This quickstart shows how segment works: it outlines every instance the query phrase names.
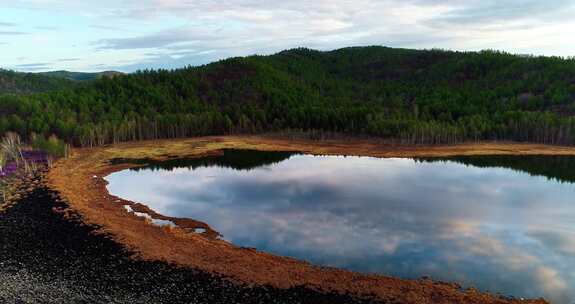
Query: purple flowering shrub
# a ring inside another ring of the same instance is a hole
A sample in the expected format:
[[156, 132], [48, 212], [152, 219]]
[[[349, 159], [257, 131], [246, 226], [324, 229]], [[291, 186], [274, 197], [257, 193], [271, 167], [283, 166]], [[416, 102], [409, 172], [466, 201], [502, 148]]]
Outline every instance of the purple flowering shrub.
[[0, 142], [0, 203], [4, 200], [12, 179], [27, 175], [36, 172], [38, 168], [44, 167], [49, 164], [50, 160], [49, 156], [46, 152], [28, 149], [23, 149], [19, 135], [12, 133], [8, 133]]
[[8, 133], [4, 139], [0, 143], [0, 179], [4, 179], [22, 170], [27, 173], [30, 173], [40, 166], [48, 163], [49, 157], [47, 153], [42, 151], [28, 150], [23, 149], [18, 135], [13, 133]]

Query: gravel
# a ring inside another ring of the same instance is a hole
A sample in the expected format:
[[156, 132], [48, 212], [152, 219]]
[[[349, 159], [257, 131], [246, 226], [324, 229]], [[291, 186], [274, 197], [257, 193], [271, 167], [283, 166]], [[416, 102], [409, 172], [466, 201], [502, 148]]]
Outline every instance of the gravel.
[[208, 303], [212, 304], [223, 303], [229, 304], [236, 303], [371, 303], [368, 299], [358, 299], [348, 295], [325, 293], [301, 287], [284, 290], [264, 286], [252, 287], [243, 286], [214, 275], [188, 268], [177, 267], [166, 263], [141, 261], [130, 258], [134, 255], [108, 237], [92, 233], [96, 228], [62, 218], [61, 214], [53, 211], [54, 208], [66, 208], [65, 204], [53, 198], [57, 196], [47, 188], [37, 188], [4, 213], [0, 213], [0, 303]]

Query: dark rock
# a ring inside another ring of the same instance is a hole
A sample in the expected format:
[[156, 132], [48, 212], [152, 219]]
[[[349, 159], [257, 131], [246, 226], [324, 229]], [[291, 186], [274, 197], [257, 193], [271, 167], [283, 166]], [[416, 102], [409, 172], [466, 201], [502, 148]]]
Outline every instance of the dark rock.
[[108, 237], [91, 233], [96, 228], [66, 219], [61, 214], [52, 211], [68, 208], [66, 204], [56, 200], [57, 195], [44, 187], [33, 191], [4, 213], [0, 214], [0, 287], [0, 303], [208, 303], [212, 304], [223, 303], [367, 303], [371, 301], [344, 295], [316, 291], [303, 287], [282, 290], [264, 286], [246, 287], [202, 271], [174, 266], [163, 262], [138, 261], [131, 258], [133, 254]]

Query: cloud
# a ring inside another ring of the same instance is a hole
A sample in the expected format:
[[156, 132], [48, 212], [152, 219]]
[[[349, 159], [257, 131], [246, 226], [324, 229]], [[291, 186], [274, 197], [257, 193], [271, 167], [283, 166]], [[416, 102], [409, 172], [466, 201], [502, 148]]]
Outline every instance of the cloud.
[[50, 65], [47, 63], [30, 63], [28, 64], [23, 64], [15, 65], [18, 67], [37, 67]]
[[5, 35], [9, 36], [16, 35], [24, 35], [28, 33], [17, 31], [0, 31], [0, 36]]
[[5, 22], [0, 22], [0, 26], [3, 27], [11, 27], [16, 25], [15, 23]]
[[[438, 35], [409, 35], [402, 23], [414, 23], [409, 18], [420, 19], [437, 9], [433, 7], [414, 7], [402, 5], [397, 1], [384, 1], [380, 2], [363, 0], [358, 3], [343, 1], [317, 1], [312, 4], [306, 1], [295, 1], [288, 3], [274, 3], [263, 1], [198, 2], [180, 1], [145, 1], [136, 8], [122, 10], [115, 15], [125, 18], [159, 18], [166, 15], [173, 15], [187, 20], [187, 24], [183, 26], [134, 37], [100, 39], [97, 44], [100, 48], [116, 49], [164, 48], [179, 43], [184, 43], [192, 47], [205, 49], [224, 48], [234, 48], [238, 52], [265, 52], [276, 51], [295, 46], [314, 46], [324, 49], [354, 44], [369, 43], [385, 44], [394, 38], [400, 38], [403, 34], [408, 38], [403, 41], [427, 40]], [[341, 44], [341, 40], [348, 40], [347, 44]], [[409, 13], [413, 8], [418, 14]], [[401, 17], [400, 13], [408, 14]]]
[[102, 30], [115, 31], [119, 31], [122, 29], [119, 27], [110, 26], [102, 25], [90, 25], [89, 28], [99, 29]]
[[51, 31], [55, 31], [59, 29], [58, 27], [52, 26], [36, 26], [35, 29], [42, 30]]
[[[178, 67], [203, 64], [226, 57], [256, 54], [269, 54], [299, 46], [327, 50], [350, 46], [379, 45], [410, 48], [442, 48], [462, 50], [500, 49], [515, 53], [529, 53], [566, 56], [573, 55], [573, 44], [566, 43], [566, 38], [575, 35], [575, 23], [571, 17], [575, 12], [574, 3], [570, 0], [541, 1], [537, 0], [514, 1], [510, 0], [357, 0], [277, 1], [255, 0], [203, 1], [177, 0], [125, 0], [120, 2], [112, 0], [88, 1], [43, 0], [39, 1], [4, 1], [1, 7], [14, 8], [51, 16], [58, 15], [69, 24], [79, 24], [77, 28], [54, 23], [59, 26], [58, 32], [72, 37], [81, 33], [93, 40], [79, 42], [78, 50], [94, 49], [98, 53], [94, 57], [108, 59], [97, 63], [123, 70], [153, 67]], [[32, 24], [35, 30], [53, 30], [53, 24]], [[92, 59], [85, 58], [78, 66], [94, 66]], [[0, 35], [24, 34], [20, 27]]]
[[15, 69], [18, 70], [28, 71], [31, 72], [44, 70], [48, 70], [52, 67], [50, 63], [28, 63], [26, 64], [19, 64], [14, 66]]
[[190, 46], [195, 42], [203, 41], [202, 42], [217, 40], [218, 36], [207, 34], [199, 29], [190, 28], [192, 29], [173, 29], [160, 32], [154, 34], [136, 37], [115, 39], [105, 39], [101, 40], [96, 43], [101, 49], [135, 49], [158, 48], [165, 48], [176, 45], [176, 44], [186, 42]]
[[72, 62], [82, 60], [79, 58], [62, 58], [57, 60], [59, 62]]
[[[369, 0], [348, 1], [340, 0], [308, 2], [303, 0], [287, 1], [282, 3], [259, 0], [246, 0], [215, 2], [205, 1], [162, 0], [146, 0], [142, 1], [127, 1], [125, 6], [110, 13], [110, 17], [131, 20], [146, 20], [156, 22], [168, 17], [181, 19], [186, 24], [142, 35], [99, 39], [95, 44], [99, 50], [158, 50], [159, 56], [148, 56], [145, 60], [132, 64], [138, 66], [143, 64], [177, 66], [189, 64], [199, 64], [229, 56], [257, 54], [269, 54], [289, 48], [302, 46], [325, 50], [354, 45], [382, 45], [413, 48], [454, 48], [466, 50], [472, 49], [499, 48], [506, 44], [513, 45], [513, 41], [524, 38], [518, 32], [559, 22], [569, 22], [567, 18], [573, 10], [573, 4], [568, 0], [546, 1], [527, 0], [520, 5], [510, 0], [499, 1], [415, 0], [410, 1], [388, 0], [379, 1]], [[544, 46], [544, 42], [530, 39], [530, 43], [516, 44], [519, 52]], [[188, 56], [181, 56], [173, 53], [174, 48], [190, 51]], [[212, 50], [211, 56], [195, 56], [194, 54]]]
[[567, 18], [575, 7], [572, 1], [568, 0], [541, 1], [537, 0], [524, 0], [520, 4], [513, 0], [493, 0], [481, 1], [474, 0], [463, 3], [456, 1], [446, 1], [452, 5], [452, 9], [446, 13], [431, 19], [435, 24], [454, 25], [479, 25], [483, 26], [501, 22], [502, 27], [511, 22], [519, 20], [529, 20], [534, 27], [538, 24], [532, 21], [557, 21], [557, 17]]

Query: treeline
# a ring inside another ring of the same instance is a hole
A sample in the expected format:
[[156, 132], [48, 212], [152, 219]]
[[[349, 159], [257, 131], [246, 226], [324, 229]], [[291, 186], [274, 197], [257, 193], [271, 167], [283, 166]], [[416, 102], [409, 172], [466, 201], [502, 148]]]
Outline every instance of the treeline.
[[415, 161], [422, 162], [439, 162], [450, 161], [470, 166], [481, 168], [503, 168], [526, 173], [532, 176], [541, 176], [551, 180], [558, 181], [564, 183], [575, 183], [575, 159], [571, 156], [523, 156], [519, 158], [515, 156], [507, 156], [502, 155], [498, 156], [464, 156], [441, 158], [419, 158]]
[[138, 167], [131, 169], [135, 171], [146, 170], [171, 170], [179, 168], [187, 168], [194, 169], [204, 167], [211, 167], [230, 168], [236, 170], [251, 170], [260, 167], [276, 164], [288, 159], [297, 154], [292, 152], [270, 151], [246, 150], [224, 149], [222, 154], [198, 158], [180, 159], [176, 159], [164, 161], [155, 161], [136, 159], [113, 159], [112, 163], [117, 164], [130, 163], [145, 164], [145, 167]]
[[322, 52], [306, 49], [296, 49], [282, 52], [275, 55], [228, 59], [201, 67], [191, 67], [173, 71], [141, 71], [133, 74], [102, 79], [45, 93], [22, 96], [0, 95], [0, 132], [13, 131], [27, 137], [34, 133], [46, 137], [52, 134], [78, 146], [91, 146], [131, 140], [184, 137], [204, 135], [291, 131], [375, 136], [413, 144], [433, 144], [490, 139], [527, 141], [554, 144], [575, 144], [575, 60], [552, 57], [517, 56], [493, 51], [469, 53], [434, 50], [425, 51], [371, 47], [364, 47]]
[[64, 70], [54, 71], [37, 73], [36, 75], [59, 78], [68, 80], [81, 82], [82, 81], [89, 81], [98, 79], [104, 77], [115, 77], [124, 73], [113, 71], [107, 71], [94, 73], [76, 72], [72, 72]]

